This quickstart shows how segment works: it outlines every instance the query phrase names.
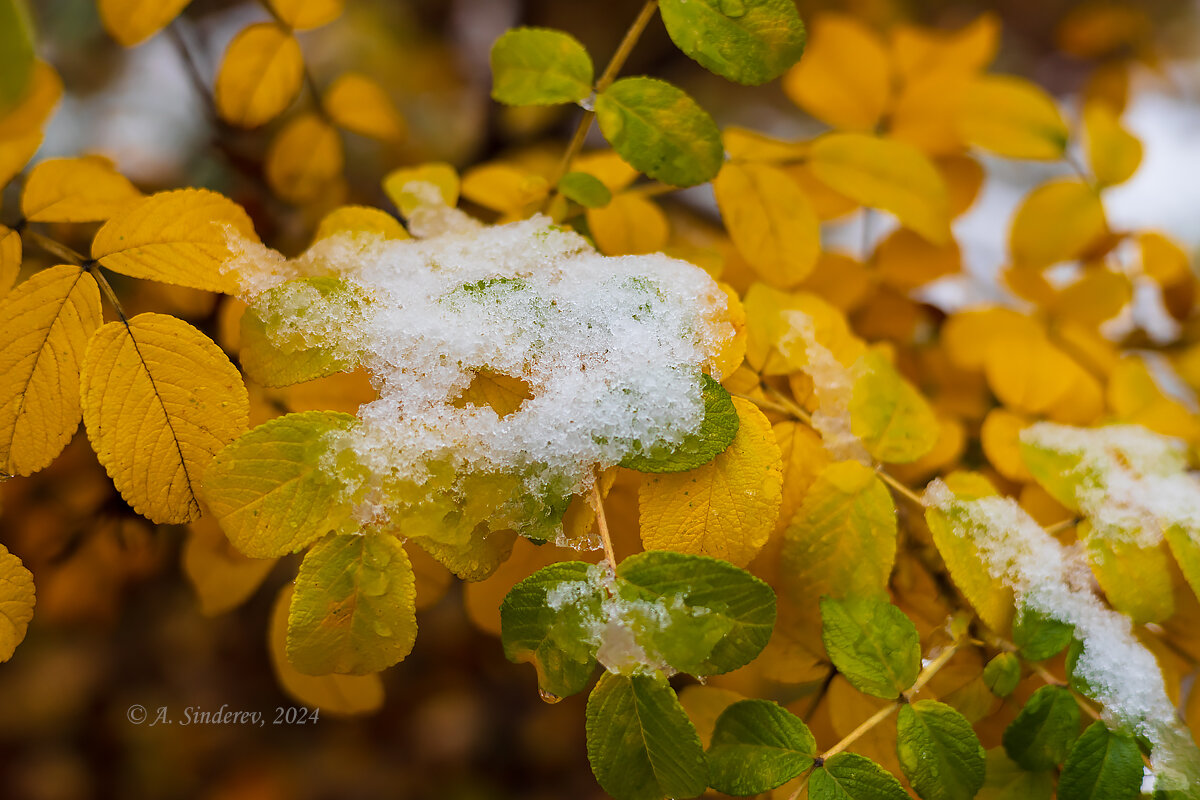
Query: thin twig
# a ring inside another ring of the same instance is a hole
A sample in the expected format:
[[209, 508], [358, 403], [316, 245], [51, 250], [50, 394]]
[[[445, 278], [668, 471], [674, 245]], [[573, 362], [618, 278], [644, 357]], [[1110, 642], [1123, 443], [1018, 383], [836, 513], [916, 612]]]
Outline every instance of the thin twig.
[[98, 264], [95, 260], [86, 257], [77, 251], [47, 236], [25, 228], [23, 234], [32, 244], [66, 262], [90, 272], [101, 290], [122, 321], [126, 321], [127, 317], [115, 292], [101, 271]]
[[919, 507], [925, 508], [925, 501], [910, 488], [888, 473], [881, 467], [877, 467], [876, 472], [880, 479], [898, 493]]
[[606, 559], [611, 568], [615, 569], [617, 562], [614, 551], [603, 505], [603, 499], [600, 493], [598, 476], [597, 480], [593, 482], [589, 498], [589, 502], [596, 516], [597, 525], [604, 549]]

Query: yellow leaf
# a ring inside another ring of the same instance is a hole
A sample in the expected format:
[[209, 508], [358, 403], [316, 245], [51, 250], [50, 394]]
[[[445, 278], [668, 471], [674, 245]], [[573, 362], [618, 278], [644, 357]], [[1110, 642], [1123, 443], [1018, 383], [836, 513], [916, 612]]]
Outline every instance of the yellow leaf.
[[364, 75], [352, 72], [341, 75], [327, 90], [324, 97], [324, 107], [335, 124], [354, 133], [387, 142], [397, 142], [405, 137], [405, 122], [386, 91], [376, 82]]
[[808, 198], [793, 179], [780, 169], [764, 164], [744, 164], [728, 163], [713, 182], [716, 199], [730, 236], [738, 250], [765, 282], [778, 287], [789, 288], [803, 281], [816, 265], [820, 247], [819, 221]]
[[326, 25], [339, 17], [344, 10], [345, 0], [269, 0], [271, 7], [280, 18], [294, 30], [306, 30]]
[[601, 208], [587, 209], [586, 218], [594, 240], [602, 253], [612, 256], [650, 253], [661, 251], [666, 245], [669, 234], [668, 221], [659, 206], [637, 192], [624, 192], [614, 196], [610, 203]]
[[144, 196], [130, 181], [118, 172], [109, 160], [100, 156], [87, 156], [80, 158], [53, 159], [40, 162], [32, 169], [26, 179], [21, 199], [22, 213], [30, 222], [90, 222], [107, 220]]
[[734, 373], [744, 361], [748, 337], [746, 326], [746, 314], [744, 306], [737, 294], [729, 285], [719, 282], [718, 285], [727, 297], [727, 305], [724, 313], [717, 316], [717, 323], [728, 322], [733, 328], [735, 332], [733, 337], [724, 341], [716, 355], [705, 370], [720, 382]]
[[965, 155], [955, 155], [939, 158], [936, 164], [947, 185], [950, 214], [951, 218], [956, 218], [965, 213], [974, 204], [984, 179], [984, 170], [977, 160]]
[[28, 625], [33, 616], [35, 601], [35, 590], [32, 576], [17, 556], [9, 552], [5, 546], [0, 543], [0, 663], [9, 660], [17, 647], [25, 637]]
[[496, 372], [486, 368], [479, 368], [475, 373], [470, 384], [451, 404], [459, 409], [471, 405], [477, 407], [489, 407], [502, 419], [516, 412], [528, 400], [533, 398], [532, 390], [527, 382], [519, 378]]
[[314, 241], [318, 241], [339, 234], [369, 234], [392, 240], [401, 240], [410, 238], [408, 233], [396, 218], [384, 211], [372, 207], [351, 205], [337, 208], [325, 215], [318, 226]]
[[234, 276], [222, 272], [223, 264], [232, 257], [230, 235], [238, 235], [256, 240], [250, 219], [242, 208], [221, 195], [202, 189], [184, 189], [155, 194], [122, 211], [108, 221], [98, 232], [92, 243], [92, 257], [105, 267], [121, 274], [210, 291], [233, 293], [238, 288]]
[[746, 359], [751, 368], [766, 375], [780, 375], [803, 369], [807, 364], [804, 348], [788, 341], [795, 333], [786, 312], [801, 311], [810, 319], [817, 340], [830, 351], [839, 362], [846, 366], [852, 364], [864, 351], [864, 345], [850, 330], [846, 318], [834, 307], [816, 295], [804, 292], [786, 293], [756, 282], [748, 290], [743, 300], [747, 316], [747, 346]]
[[23, 145], [28, 146], [28, 137], [38, 133], [61, 98], [63, 90], [62, 80], [54, 68], [40, 61], [35, 64], [28, 88], [24, 97], [16, 106], [0, 117], [0, 140], [24, 139]]
[[289, 661], [286, 654], [286, 635], [289, 610], [294, 591], [290, 583], [280, 591], [272, 610], [268, 641], [271, 660], [277, 678], [284, 691], [298, 702], [310, 707], [319, 708], [321, 712], [341, 716], [370, 713], [379, 709], [384, 703], [384, 688], [379, 674], [355, 675], [332, 674], [319, 676], [301, 674]]
[[984, 421], [980, 431], [980, 439], [983, 450], [992, 466], [1002, 475], [1010, 480], [1024, 482], [1032, 481], [1033, 477], [1025, 463], [1020, 451], [1019, 433], [1030, 424], [1030, 420], [1023, 416], [1001, 408], [995, 408], [990, 411]]
[[406, 190], [406, 186], [411, 183], [430, 183], [436, 186], [447, 206], [453, 207], [457, 204], [460, 188], [459, 175], [451, 165], [441, 162], [431, 162], [414, 167], [397, 169], [386, 175], [383, 181], [383, 190], [406, 218], [420, 203], [419, 198]]
[[783, 76], [783, 89], [798, 106], [811, 115], [835, 128], [858, 131], [873, 131], [887, 109], [892, 80], [889, 59], [883, 43], [876, 33], [851, 16], [825, 13], [814, 21], [804, 57]]
[[1032, 415], [1043, 415], [1056, 421], [1072, 424], [1081, 424], [1093, 421], [1103, 410], [1103, 399], [1099, 382], [1062, 350], [1040, 337], [994, 339], [987, 350], [984, 367], [990, 388], [1010, 409]]
[[1095, 59], [1122, 50], [1136, 50], [1151, 31], [1151, 22], [1144, 9], [1119, 3], [1107, 2], [1088, 2], [1072, 7], [1059, 26], [1056, 35], [1057, 44], [1064, 52], [1081, 59]]
[[25, 166], [35, 155], [41, 144], [43, 136], [40, 129], [36, 129], [28, 133], [11, 138], [0, 138], [0, 189], [8, 184]]
[[896, 215], [902, 224], [938, 245], [950, 238], [948, 195], [944, 180], [928, 158], [909, 144], [862, 134], [829, 134], [813, 144], [810, 165], [816, 177], [838, 192], [864, 205], [888, 211]]
[[1056, 263], [1079, 258], [1108, 232], [1103, 204], [1097, 192], [1080, 181], [1072, 179], [1060, 179], [1043, 184], [1028, 195], [1015, 214], [1009, 236], [1009, 245], [1014, 266], [1041, 269]]
[[143, 0], [98, 0], [98, 9], [102, 23], [109, 34], [123, 46], [131, 47], [142, 42], [170, 23], [188, 4], [191, 0], [158, 0], [148, 3]]
[[639, 506], [642, 542], [647, 549], [666, 549], [721, 558], [744, 567], [765, 544], [775, 523], [781, 501], [782, 479], [781, 455], [769, 422], [755, 405], [739, 398], [733, 398], [740, 420], [738, 432], [727, 450], [705, 465], [686, 472], [648, 476], [639, 493]]
[[889, 121], [888, 133], [892, 138], [905, 142], [930, 155], [951, 155], [961, 150], [963, 144], [958, 122], [962, 100], [970, 81], [969, 73], [949, 71], [923, 74], [904, 86], [897, 99]]
[[1136, 541], [1098, 534], [1086, 519], [1078, 525], [1077, 534], [1084, 545], [1088, 561], [1101, 588], [1114, 608], [1132, 619], [1135, 624], [1161, 622], [1171, 615], [1174, 609], [1173, 588], [1170, 576], [1168, 553], [1162, 544], [1149, 547], [1139, 546]]
[[1156, 232], [1145, 232], [1138, 234], [1137, 239], [1141, 254], [1142, 271], [1162, 286], [1167, 286], [1191, 277], [1188, 255], [1180, 245], [1166, 235]]
[[793, 142], [772, 138], [756, 131], [736, 126], [729, 126], [723, 130], [722, 136], [727, 154], [732, 161], [773, 162], [795, 161], [806, 157], [809, 149], [809, 142]]
[[4, 297], [14, 285], [20, 270], [22, 258], [22, 245], [19, 233], [0, 224], [0, 298]]
[[298, 94], [303, 82], [304, 69], [303, 56], [299, 44], [291, 33], [274, 23], [257, 23], [242, 30], [231, 42], [225, 54], [216, 78], [214, 100], [218, 112], [225, 121], [246, 128], [257, 127], [275, 118], [289, 106]]
[[875, 277], [872, 271], [860, 261], [844, 254], [826, 250], [821, 252], [813, 272], [805, 279], [800, 288], [819, 296], [845, 313], [855, 310], [867, 296], [875, 283]]
[[689, 718], [695, 726], [703, 746], [708, 748], [717, 719], [728, 706], [745, 699], [745, 696], [735, 691], [727, 689], [693, 684], [683, 688], [679, 693], [679, 700]]
[[524, 216], [526, 211], [534, 211], [544, 200], [550, 189], [549, 183], [543, 176], [501, 163], [492, 163], [478, 166], [468, 170], [462, 175], [461, 192], [463, 197], [484, 207], [507, 215]]
[[812, 204], [815, 212], [822, 222], [845, 216], [858, 209], [859, 203], [833, 190], [815, 176], [810, 166], [806, 163], [786, 165], [782, 168], [800, 187]]
[[639, 173], [612, 150], [601, 150], [583, 153], [573, 161], [572, 170], [588, 173], [602, 182], [614, 195], [626, 188], [637, 178]]
[[1142, 160], [1143, 149], [1140, 140], [1124, 129], [1108, 103], [1092, 102], [1085, 106], [1083, 116], [1086, 154], [1093, 173], [1100, 188], [1123, 183], [1135, 173]]
[[807, 425], [787, 420], [773, 425], [774, 436], [781, 452], [782, 482], [780, 511], [767, 543], [753, 561], [750, 568], [752, 572], [773, 585], [777, 585], [780, 567], [779, 553], [784, 543], [784, 533], [819, 473], [831, 460], [819, 434]]
[[1123, 422], [1142, 425], [1160, 434], [1178, 437], [1191, 442], [1200, 442], [1200, 421], [1189, 409], [1176, 399], [1165, 394], [1159, 386], [1144, 360], [1135, 356], [1127, 356], [1119, 361], [1112, 371], [1107, 388], [1107, 402], [1114, 415]]
[[74, 266], [56, 266], [34, 274], [0, 302], [0, 474], [29, 475], [46, 466], [57, 456], [77, 429], [81, 415], [80, 374], [88, 339], [101, 323], [100, 291], [91, 275]]
[[1044, 160], [1057, 160], [1063, 156], [1069, 136], [1068, 128], [1054, 101], [1044, 90], [1027, 80], [1013, 76], [991, 75], [976, 79], [965, 93], [959, 121], [960, 131], [967, 142], [1005, 157]]
[[1040, 338], [1043, 334], [1040, 324], [1032, 318], [1011, 309], [999, 307], [963, 310], [951, 316], [942, 328], [941, 337], [950, 360], [959, 368], [971, 370], [982, 369], [992, 342], [1003, 339]]
[[196, 494], [203, 472], [215, 454], [247, 428], [248, 397], [238, 372], [218, 346], [186, 322], [163, 314], [144, 313], [122, 322], [107, 323], [91, 337], [83, 367], [82, 398], [84, 423], [97, 456], [126, 502], [140, 514], [158, 523], [183, 523], [199, 517], [200, 509]]
[[962, 260], [960, 248], [952, 238], [942, 245], [934, 245], [907, 228], [898, 228], [878, 245], [875, 254], [875, 263], [881, 280], [901, 291], [910, 291], [940, 278], [961, 272]]
[[948, 32], [901, 23], [893, 29], [891, 36], [892, 51], [898, 71], [905, 80], [911, 81], [914, 77], [932, 72], [970, 73], [982, 70], [994, 59], [1000, 43], [1000, 21], [995, 13], [985, 12], [958, 30]]
[[1102, 268], [1090, 269], [1077, 281], [1064, 288], [1058, 295], [1054, 304], [1054, 311], [1061, 317], [1095, 327], [1118, 314], [1132, 300], [1132, 286], [1127, 276]]
[[241, 605], [256, 591], [276, 564], [276, 559], [248, 558], [232, 546], [212, 515], [205, 513], [202, 517], [190, 524], [183, 550], [182, 564], [184, 572], [196, 593], [202, 614], [209, 616], [220, 615]]
[[336, 130], [314, 113], [304, 113], [290, 120], [276, 135], [268, 149], [264, 168], [267, 180], [272, 189], [281, 199], [294, 204], [303, 204], [317, 199], [342, 175], [344, 160], [342, 140]]

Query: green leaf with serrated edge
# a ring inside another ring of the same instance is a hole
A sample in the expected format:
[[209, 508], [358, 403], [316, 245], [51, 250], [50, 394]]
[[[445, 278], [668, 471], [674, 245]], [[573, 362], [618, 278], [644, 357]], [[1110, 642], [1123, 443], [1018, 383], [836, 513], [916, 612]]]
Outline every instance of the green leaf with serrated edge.
[[1127, 733], [1109, 730], [1104, 722], [1098, 721], [1088, 727], [1075, 743], [1068, 754], [1061, 773], [1058, 790], [1058, 800], [1132, 800], [1139, 795], [1143, 774], [1143, 763], [1136, 740]]
[[590, 627], [600, 618], [604, 592], [591, 578], [592, 565], [581, 562], [561, 562], [541, 569], [512, 588], [502, 602], [500, 609], [502, 643], [506, 658], [517, 663], [532, 662], [537, 672], [539, 689], [559, 697], [568, 696], [584, 690], [597, 665]]
[[346, 322], [361, 319], [367, 311], [368, 299], [358, 288], [340, 278], [314, 277], [290, 280], [258, 295], [242, 316], [240, 360], [247, 375], [260, 384], [273, 387], [286, 386], [353, 369], [362, 354], [349, 344], [342, 330]]
[[414, 537], [408, 540], [419, 547], [461, 579], [468, 581], [479, 581], [488, 578], [511, 554], [517, 534], [509, 529], [493, 531], [481, 523], [473, 529], [467, 542], [463, 544], [453, 544], [426, 537]]
[[900, 609], [884, 600], [874, 597], [860, 598], [854, 597], [841, 601], [826, 596], [820, 602], [823, 642], [834, 665], [856, 689], [867, 694], [885, 699], [894, 699], [913, 684], [920, 669], [921, 654], [919, 636], [915, 626]]
[[1009, 759], [1002, 746], [988, 750], [986, 760], [986, 775], [984, 785], [976, 796], [976, 800], [1051, 800], [1054, 792], [1053, 772], [1049, 770], [1029, 771]]
[[1012, 640], [1020, 649], [1020, 655], [1027, 660], [1034, 661], [1045, 660], [1056, 655], [1069, 645], [1073, 638], [1074, 626], [1049, 617], [1034, 608], [1022, 604], [1018, 606], [1012, 629]]
[[932, 450], [938, 439], [940, 428], [937, 418], [925, 398], [899, 374], [894, 365], [878, 350], [869, 350], [852, 367], [853, 383], [850, 404], [851, 432], [862, 441], [868, 452], [877, 460], [892, 463], [908, 463], [918, 459]]
[[696, 468], [711, 461], [727, 449], [737, 434], [740, 421], [731, 396], [721, 384], [704, 373], [702, 393], [705, 411], [699, 430], [688, 435], [681, 443], [669, 448], [664, 446], [661, 452], [640, 453], [627, 456], [621, 461], [621, 466], [642, 472], [655, 473], [668, 473], [681, 472]]
[[984, 683], [995, 696], [1003, 698], [1011, 694], [1019, 683], [1021, 676], [1020, 660], [1015, 654], [1007, 652], [999, 654], [990, 660], [984, 669], [983, 676]]
[[233, 545], [249, 557], [275, 557], [297, 551], [347, 521], [352, 508], [343, 496], [343, 484], [322, 464], [329, 450], [328, 436], [335, 431], [347, 431], [357, 420], [348, 414], [313, 411], [286, 415], [254, 428], [219, 451], [207, 469], [202, 482], [202, 497]]
[[[776, 616], [775, 596], [769, 585], [749, 573], [723, 560], [704, 556], [652, 550], [636, 554], [622, 561], [617, 570], [618, 577], [665, 607], [670, 624], [660, 628], [648, 628], [642, 633], [647, 647], [660, 653], [674, 669], [698, 676], [721, 674], [743, 666], [756, 658], [770, 639]], [[696, 635], [700, 632], [723, 631], [723, 635], [713, 643], [709, 637]]]
[[24, 0], [0, 0], [0, 115], [14, 107], [27, 92], [32, 74], [35, 60], [34, 35], [31, 19]]
[[696, 731], [662, 673], [625, 676], [605, 672], [589, 696], [585, 718], [588, 758], [600, 786], [616, 800], [661, 800], [666, 797], [689, 798], [703, 793], [708, 783], [705, 754]]
[[558, 187], [559, 192], [568, 199], [586, 208], [601, 208], [608, 205], [612, 198], [612, 193], [604, 183], [594, 176], [588, 173], [575, 171], [566, 173], [559, 182]]
[[897, 754], [902, 770], [919, 796], [925, 800], [970, 800], [982, 786], [985, 778], [985, 752], [969, 721], [960, 713], [946, 704], [930, 700], [923, 700], [900, 707], [897, 725]]
[[410, 561], [399, 540], [387, 534], [331, 534], [317, 543], [306, 555], [300, 567], [289, 612], [286, 650], [289, 661], [301, 672], [309, 675], [340, 674], [364, 674], [377, 672], [398, 663], [411, 651], [416, 635], [415, 604], [415, 577]]
[[801, 719], [772, 701], [753, 699], [731, 704], [717, 719], [708, 753], [710, 786], [727, 794], [743, 796], [769, 791], [802, 773], [811, 766], [817, 753], [815, 738]]
[[490, 59], [493, 78], [492, 97], [499, 102], [511, 105], [549, 105], [581, 101], [591, 94], [594, 73], [592, 61], [584, 46], [572, 36], [558, 30], [527, 27], [509, 30], [496, 40], [491, 50]]
[[723, 159], [723, 147], [718, 128], [712, 119], [690, 96], [671, 84], [647, 77], [635, 77], [618, 80], [596, 98], [595, 109], [601, 132], [623, 159], [649, 177], [676, 186], [690, 186], [711, 180], [720, 169]]
[[1069, 689], [1058, 686], [1048, 685], [1040, 688], [1031, 696], [1016, 718], [1006, 729], [1001, 740], [1008, 756], [1025, 768], [1031, 770], [1048, 769], [1061, 763], [1079, 734], [1080, 711]]
[[684, 53], [710, 71], [741, 84], [758, 85], [774, 79], [798, 61], [804, 50], [806, 33], [792, 0], [663, 0], [660, 11], [670, 37]]
[[910, 796], [895, 777], [868, 758], [855, 754], [842, 752], [826, 760], [822, 766], [815, 769], [810, 778], [808, 786], [810, 800], [911, 800]]

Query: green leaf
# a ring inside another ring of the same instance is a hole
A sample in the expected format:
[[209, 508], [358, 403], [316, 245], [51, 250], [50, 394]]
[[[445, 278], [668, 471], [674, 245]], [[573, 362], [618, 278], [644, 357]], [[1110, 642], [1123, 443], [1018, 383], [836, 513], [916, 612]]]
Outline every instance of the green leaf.
[[877, 597], [860, 598], [852, 597], [842, 602], [826, 596], [820, 603], [823, 642], [834, 665], [858, 691], [885, 699], [895, 699], [912, 685], [920, 669], [921, 652], [918, 632], [909, 618], [897, 607]]
[[988, 688], [995, 696], [1003, 698], [1011, 694], [1019, 683], [1021, 676], [1020, 659], [1013, 653], [1006, 652], [999, 654], [990, 660], [985, 667], [983, 674], [983, 679]]
[[1056, 655], [1069, 645], [1073, 638], [1074, 626], [1054, 619], [1031, 607], [1021, 604], [1017, 609], [1012, 632], [1013, 641], [1020, 649], [1020, 655], [1027, 660], [1034, 661], [1045, 660]]
[[1061, 763], [1079, 734], [1080, 711], [1070, 691], [1064, 687], [1049, 685], [1040, 688], [1031, 696], [1016, 718], [1003, 733], [1002, 741], [1008, 756], [1025, 768], [1032, 770], [1048, 769]]
[[603, 590], [594, 583], [590, 572], [597, 567], [581, 562], [561, 562], [542, 569], [512, 588], [500, 606], [502, 644], [506, 658], [517, 663], [531, 662], [537, 670], [539, 689], [557, 697], [569, 696], [585, 689], [597, 664], [592, 636], [588, 628], [601, 618], [601, 605], [604, 599]]
[[855, 754], [842, 752], [828, 759], [812, 773], [808, 787], [810, 800], [910, 800], [910, 796], [895, 777], [868, 758]]
[[777, 77], [799, 60], [804, 49], [806, 34], [793, 0], [662, 0], [661, 14], [668, 33], [680, 50], [712, 72], [742, 84], [759, 85]]
[[877, 460], [892, 463], [909, 463], [928, 453], [937, 442], [940, 426], [932, 409], [922, 395], [898, 373], [894, 365], [877, 350], [869, 350], [853, 366], [854, 380], [849, 408], [852, 434], [861, 440], [870, 454]]
[[[667, 624], [646, 626], [640, 633], [639, 640], [646, 649], [660, 653], [675, 670], [699, 676], [721, 674], [748, 664], [760, 653], [770, 639], [776, 616], [775, 595], [769, 586], [748, 572], [720, 559], [661, 550], [634, 554], [620, 563], [616, 573], [622, 581], [640, 590], [642, 601], [651, 600], [666, 611]], [[713, 633], [723, 634], [713, 642]]]
[[708, 782], [705, 754], [695, 729], [666, 680], [661, 674], [623, 676], [605, 672], [589, 697], [586, 710], [587, 751], [593, 772], [602, 788], [617, 800], [661, 800], [666, 797], [691, 798], [703, 793]]
[[490, 58], [493, 80], [492, 97], [499, 102], [511, 105], [548, 105], [581, 101], [591, 94], [594, 74], [592, 60], [583, 45], [573, 37], [561, 31], [541, 28], [524, 27], [510, 30], [497, 39], [492, 48]]
[[351, 509], [342, 484], [323, 467], [322, 462], [329, 450], [329, 434], [348, 430], [357, 422], [353, 416], [332, 412], [306, 412], [289, 414], [256, 427], [229, 444], [214, 457], [202, 480], [202, 497], [228, 537], [241, 552], [252, 557], [276, 557], [299, 550], [348, 520]]
[[633, 77], [616, 81], [596, 98], [595, 110], [601, 131], [623, 159], [649, 177], [675, 186], [689, 186], [705, 182], [715, 177], [723, 162], [723, 147], [718, 128], [710, 116], [685, 92], [666, 82], [646, 77]]
[[1051, 800], [1054, 792], [1053, 772], [1049, 770], [1032, 772], [1024, 769], [1007, 757], [1002, 747], [997, 747], [987, 751], [986, 766], [986, 777], [983, 787], [976, 796], [976, 800]]
[[408, 539], [460, 578], [467, 581], [481, 581], [491, 576], [501, 564], [505, 562], [511, 554], [517, 535], [512, 529], [491, 530], [484, 523], [473, 528], [469, 537], [464, 543], [451, 543], [424, 536], [414, 536]]
[[287, 281], [257, 296], [242, 317], [240, 361], [248, 376], [262, 385], [274, 387], [286, 386], [353, 369], [362, 355], [343, 331], [344, 320], [361, 319], [367, 311], [368, 300], [359, 289], [341, 278], [312, 277]]
[[900, 708], [897, 726], [897, 755], [904, 773], [919, 796], [927, 800], [970, 800], [982, 786], [985, 778], [985, 752], [969, 721], [952, 707], [936, 701], [923, 700]]
[[1058, 800], [1132, 800], [1139, 795], [1143, 774], [1143, 764], [1137, 742], [1128, 733], [1112, 731], [1100, 720], [1088, 727], [1075, 743], [1067, 757], [1060, 778], [1058, 792]]
[[398, 539], [386, 534], [332, 535], [320, 540], [305, 557], [300, 568], [289, 613], [286, 650], [289, 661], [303, 674], [371, 674], [396, 664], [411, 651], [416, 635], [415, 604], [415, 578], [410, 561]]
[[24, 0], [0, 0], [0, 115], [13, 108], [24, 96], [28, 89], [35, 61], [34, 34], [31, 18]]
[[566, 173], [559, 182], [558, 187], [559, 192], [568, 199], [586, 208], [601, 208], [608, 205], [612, 199], [612, 194], [608, 187], [596, 177], [589, 173], [576, 171]]
[[621, 461], [621, 466], [642, 472], [655, 473], [670, 473], [687, 471], [707, 463], [726, 450], [736, 436], [740, 421], [731, 396], [721, 384], [706, 374], [702, 374], [702, 395], [705, 406], [705, 413], [699, 429], [686, 437], [682, 442], [670, 449], [664, 446], [661, 452], [638, 453], [627, 456]]
[[768, 791], [799, 775], [811, 766], [817, 752], [815, 739], [803, 721], [774, 702], [755, 699], [732, 703], [717, 719], [708, 753], [710, 786], [727, 794], [744, 796]]

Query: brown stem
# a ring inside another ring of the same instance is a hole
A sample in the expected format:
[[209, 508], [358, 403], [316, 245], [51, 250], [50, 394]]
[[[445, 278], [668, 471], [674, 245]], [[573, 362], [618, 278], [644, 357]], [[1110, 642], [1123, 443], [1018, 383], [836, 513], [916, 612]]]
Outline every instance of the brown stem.
[[598, 475], [592, 485], [589, 502], [596, 516], [598, 530], [603, 544], [606, 559], [612, 569], [616, 568], [617, 562], [614, 551], [603, 505], [603, 499], [600, 493]]

